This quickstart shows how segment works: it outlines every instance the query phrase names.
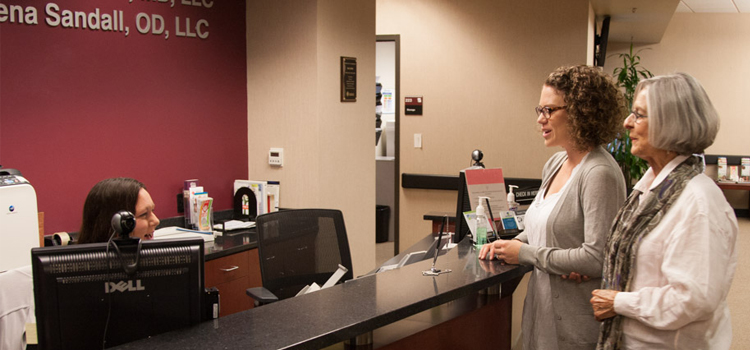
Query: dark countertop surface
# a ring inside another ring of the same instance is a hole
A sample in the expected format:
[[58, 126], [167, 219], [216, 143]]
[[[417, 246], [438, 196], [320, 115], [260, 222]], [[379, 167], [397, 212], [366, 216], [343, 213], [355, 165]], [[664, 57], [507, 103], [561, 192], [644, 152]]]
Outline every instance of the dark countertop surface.
[[441, 212], [431, 211], [423, 215], [423, 220], [431, 220], [435, 221], [442, 220], [446, 215], [448, 218], [449, 222], [454, 222], [455, 220], [455, 212], [451, 213], [447, 212]]
[[[294, 348], [315, 349], [335, 344], [431, 308], [492, 286], [521, 277], [531, 268], [514, 265], [503, 265], [496, 261], [481, 261], [477, 259], [476, 250], [467, 239], [438, 258], [437, 267], [441, 269], [452, 269], [453, 272], [434, 277], [422, 276], [422, 271], [430, 268], [432, 260], [422, 261], [393, 270], [361, 277], [327, 289], [256, 308], [179, 330], [123, 345], [116, 349], [177, 349], [181, 350], [200, 349], [290, 349]], [[408, 250], [425, 249], [432, 240], [431, 234]], [[235, 246], [219, 252], [235, 249]]]
[[223, 236], [218, 236], [214, 238], [214, 241], [205, 242], [205, 261], [208, 261], [244, 251], [250, 249], [257, 248], [257, 232], [253, 227], [252, 229], [238, 230], [224, 233]]
[[[257, 248], [257, 234], [255, 228], [224, 232], [222, 236], [215, 237], [213, 241], [209, 241], [205, 242], [205, 262], [247, 250]], [[184, 217], [173, 217], [162, 219], [160, 225], [156, 228], [161, 228], [171, 226], [184, 227]], [[217, 222], [220, 222], [231, 219], [231, 210], [229, 211], [219, 211], [215, 212]]]

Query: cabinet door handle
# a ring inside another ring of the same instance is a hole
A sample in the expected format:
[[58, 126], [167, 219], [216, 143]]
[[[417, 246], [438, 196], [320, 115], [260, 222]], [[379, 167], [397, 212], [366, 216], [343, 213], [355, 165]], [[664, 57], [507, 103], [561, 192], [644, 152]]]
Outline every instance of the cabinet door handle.
[[233, 271], [239, 268], [239, 266], [231, 266], [233, 267], [225, 268], [220, 268], [220, 270], [224, 272], [228, 272]]

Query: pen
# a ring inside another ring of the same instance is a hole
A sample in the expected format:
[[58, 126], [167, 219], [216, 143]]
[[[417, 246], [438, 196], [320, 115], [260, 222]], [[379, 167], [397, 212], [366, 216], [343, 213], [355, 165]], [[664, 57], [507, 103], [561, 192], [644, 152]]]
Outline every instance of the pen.
[[435, 255], [433, 258], [433, 263], [432, 265], [434, 269], [434, 267], [441, 248], [441, 244], [443, 232], [445, 227], [448, 220], [447, 216], [444, 216], [443, 220], [440, 227], [438, 238], [438, 242], [437, 242]]
[[486, 198], [485, 199], [487, 205], [487, 209], [489, 212], [494, 235], [495, 235], [496, 239], [500, 239], [500, 235], [497, 229], [492, 211], [489, 200], [490, 199]]
[[177, 231], [188, 232], [197, 233], [202, 234], [213, 235], [213, 231], [204, 231], [194, 230], [182, 228], [176, 228]]

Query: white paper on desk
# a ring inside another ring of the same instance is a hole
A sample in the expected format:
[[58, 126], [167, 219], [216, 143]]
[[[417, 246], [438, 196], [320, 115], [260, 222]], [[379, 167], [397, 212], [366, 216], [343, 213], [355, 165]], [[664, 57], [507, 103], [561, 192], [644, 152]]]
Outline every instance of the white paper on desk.
[[465, 221], [466, 221], [470, 230], [472, 237], [476, 237], [476, 215], [475, 211], [467, 211], [463, 213]]
[[313, 282], [312, 285], [308, 285], [306, 286], [295, 295], [296, 296], [297, 296], [313, 292], [317, 291], [321, 289], [319, 285], [317, 283]]
[[326, 282], [321, 288], [317, 283], [313, 282], [312, 284], [305, 287], [296, 294], [296, 296], [313, 292], [323, 289], [328, 288], [334, 285], [348, 272], [347, 268], [340, 264], [339, 263], [338, 268]]
[[177, 226], [169, 226], [171, 227], [166, 227], [156, 230], [153, 235], [154, 239], [163, 239], [186, 238], [197, 238], [199, 237], [204, 239], [204, 241], [214, 241], [214, 234], [206, 234], [194, 232], [179, 231]]
[[339, 264], [337, 269], [321, 288], [321, 289], [328, 288], [334, 285], [348, 272], [347, 268], [340, 264]]
[[223, 229], [227, 231], [235, 230], [240, 229], [252, 228], [256, 225], [254, 221], [245, 221], [235, 220], [231, 220], [223, 223], [224, 227], [221, 223], [217, 224], [214, 224], [213, 228], [219, 230]]

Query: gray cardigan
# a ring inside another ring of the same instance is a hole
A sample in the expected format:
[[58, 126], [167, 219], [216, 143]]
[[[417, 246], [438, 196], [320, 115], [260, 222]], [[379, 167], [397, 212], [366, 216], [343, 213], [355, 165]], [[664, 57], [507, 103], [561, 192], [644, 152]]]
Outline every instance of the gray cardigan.
[[[603, 262], [603, 249], [614, 219], [626, 196], [625, 183], [624, 178], [617, 164], [609, 153], [601, 147], [595, 147], [589, 154], [560, 196], [559, 200], [548, 218], [546, 229], [547, 248], [523, 244], [519, 253], [519, 263], [526, 265], [532, 265], [550, 275], [550, 293], [552, 297], [555, 321], [557, 327], [559, 349], [576, 349], [590, 346], [590, 342], [596, 343], [598, 337], [599, 323], [595, 321], [590, 303], [591, 291], [600, 287]], [[542, 188], [546, 188], [567, 157], [565, 152], [557, 152], [546, 164], [543, 171]], [[577, 272], [593, 278], [587, 282], [578, 283], [562, 279], [559, 275]], [[516, 238], [523, 242], [528, 243], [527, 235], [523, 233]], [[533, 296], [527, 295], [527, 302], [533, 302]]]

